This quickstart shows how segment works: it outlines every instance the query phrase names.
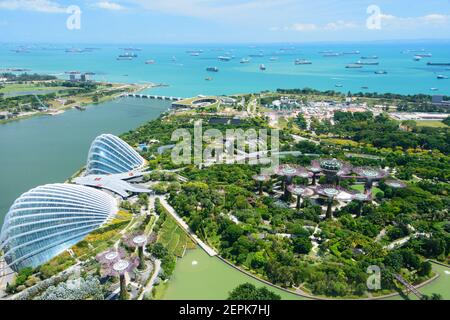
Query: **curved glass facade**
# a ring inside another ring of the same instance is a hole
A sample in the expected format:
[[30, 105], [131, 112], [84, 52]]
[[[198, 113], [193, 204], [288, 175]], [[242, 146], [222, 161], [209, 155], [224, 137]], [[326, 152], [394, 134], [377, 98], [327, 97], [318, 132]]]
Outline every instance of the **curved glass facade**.
[[6, 216], [0, 235], [0, 250], [3, 250], [5, 260], [12, 269], [17, 271], [25, 267], [36, 267], [48, 261], [81, 240], [89, 233], [104, 223], [118, 211], [117, 203], [114, 198], [106, 193], [93, 188], [78, 185], [66, 184], [50, 184], [35, 188], [23, 194], [14, 202]]
[[87, 165], [87, 175], [94, 174], [112, 174], [125, 173], [141, 167], [145, 164], [145, 160], [129, 145], [121, 139], [111, 134], [103, 134], [96, 138], [91, 145], [88, 156]]

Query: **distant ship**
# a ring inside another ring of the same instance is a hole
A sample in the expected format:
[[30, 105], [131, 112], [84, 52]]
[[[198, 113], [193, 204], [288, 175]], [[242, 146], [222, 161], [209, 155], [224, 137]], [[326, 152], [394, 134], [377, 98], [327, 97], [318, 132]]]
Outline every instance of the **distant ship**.
[[415, 57], [414, 55], [414, 61], [421, 61], [422, 57], [416, 55]]
[[374, 59], [378, 59], [378, 56], [374, 55], [372, 56], [362, 56], [361, 59], [366, 60]]
[[261, 53], [257, 54], [251, 54], [248, 56], [253, 57], [263, 57], [265, 56]]
[[251, 61], [251, 59], [247, 58], [243, 58], [240, 62], [241, 64], [250, 63]]
[[350, 69], [359, 69], [363, 67], [363, 65], [359, 64], [349, 64], [348, 66], [347, 64], [345, 68]]
[[360, 60], [358, 61], [354, 64], [361, 65], [379, 65], [379, 62], [364, 62]]
[[387, 74], [387, 71], [383, 70], [378, 70], [380, 71], [376, 71], [373, 73], [378, 74]]
[[154, 64], [155, 62], [155, 60], [148, 60], [144, 63], [147, 64]]
[[335, 88], [336, 87], [340, 88], [344, 86], [341, 84], [335, 84]]
[[82, 53], [83, 51], [82, 49], [76, 48], [69, 48], [64, 51], [67, 53]]
[[417, 57], [425, 58], [428, 57], [432, 57], [432, 54], [431, 53], [428, 53], [424, 54], [416, 54]]
[[117, 60], [132, 60], [133, 58], [132, 57], [120, 56], [115, 59]]
[[268, 60], [272, 61], [276, 61], [280, 59], [277, 57], [272, 57]]
[[265, 71], [266, 69], [265, 65], [263, 64], [261, 64], [259, 68], [260, 68], [261, 71]]
[[189, 50], [187, 51], [186, 52], [186, 53], [193, 54], [198, 54], [203, 53], [203, 50]]
[[122, 58], [134, 58], [138, 57], [138, 55], [134, 53], [131, 53], [127, 52], [123, 54], [121, 54], [117, 57]]
[[217, 72], [220, 70], [216, 67], [209, 67], [205, 69], [209, 72]]
[[437, 75], [437, 79], [449, 79], [449, 77], [445, 75]]
[[427, 65], [432, 66], [450, 66], [450, 63], [438, 63], [428, 62]]
[[207, 81], [211, 81], [214, 79], [211, 77], [206, 77], [205, 80]]
[[344, 55], [349, 55], [360, 54], [360, 51], [358, 50], [355, 51], [343, 52]]
[[362, 86], [361, 89], [362, 89], [366, 90], [370, 88], [367, 86]]
[[430, 88], [431, 91], [437, 91], [440, 89], [436, 88], [432, 87], [434, 88]]
[[225, 56], [220, 56], [217, 58], [221, 61], [230, 61], [231, 59], [231, 57]]
[[322, 56], [325, 57], [336, 57], [340, 56], [340, 53], [336, 53], [330, 52], [331, 53], [326, 53]]
[[139, 48], [130, 47], [126, 48], [119, 48], [125, 51], [141, 51], [143, 50]]
[[312, 64], [312, 62], [308, 60], [302, 59], [296, 59], [294, 63], [296, 64], [294, 65], [307, 65]]

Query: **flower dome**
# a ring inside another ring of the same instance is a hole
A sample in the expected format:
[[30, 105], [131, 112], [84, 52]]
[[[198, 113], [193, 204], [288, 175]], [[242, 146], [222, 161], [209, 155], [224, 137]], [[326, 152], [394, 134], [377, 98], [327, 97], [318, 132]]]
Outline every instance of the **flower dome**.
[[17, 271], [25, 267], [36, 267], [48, 261], [81, 240], [89, 233], [103, 224], [118, 211], [116, 199], [106, 193], [93, 188], [78, 185], [66, 184], [50, 184], [37, 187], [23, 194], [14, 202], [6, 216], [0, 235], [0, 250], [3, 250], [6, 262], [13, 270]]
[[116, 136], [109, 134], [102, 134], [93, 141], [90, 148], [87, 161], [87, 175], [96, 174], [115, 174], [124, 173], [143, 167], [146, 161], [129, 145], [121, 139]]

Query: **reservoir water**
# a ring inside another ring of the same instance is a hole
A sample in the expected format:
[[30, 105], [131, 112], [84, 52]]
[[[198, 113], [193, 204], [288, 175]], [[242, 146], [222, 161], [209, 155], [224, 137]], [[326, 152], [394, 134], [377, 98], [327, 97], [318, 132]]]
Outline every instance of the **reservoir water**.
[[90, 107], [85, 111], [69, 110], [62, 114], [55, 116], [40, 116], [0, 125], [0, 225], [2, 225], [4, 217], [12, 203], [19, 195], [36, 186], [49, 183], [63, 182], [85, 164], [91, 141], [98, 135], [104, 133], [120, 134], [135, 128], [141, 124], [157, 117], [170, 106], [170, 102], [158, 100], [142, 100], [129, 98]]

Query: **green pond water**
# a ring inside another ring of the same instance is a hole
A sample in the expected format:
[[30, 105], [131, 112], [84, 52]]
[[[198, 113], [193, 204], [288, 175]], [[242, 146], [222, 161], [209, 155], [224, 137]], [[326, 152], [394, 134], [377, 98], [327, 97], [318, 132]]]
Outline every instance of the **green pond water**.
[[[248, 276], [228, 265], [216, 257], [211, 257], [199, 247], [195, 249], [187, 251], [184, 257], [178, 260], [176, 266], [173, 276], [170, 280], [169, 285], [164, 295], [163, 299], [168, 300], [181, 300], [185, 299], [202, 300], [207, 300], [226, 299], [229, 292], [239, 285], [248, 282], [253, 284], [258, 287], [266, 286], [263, 283]], [[298, 300], [303, 298], [272, 287], [267, 286], [272, 291], [280, 295], [283, 299]]]
[[[207, 300], [226, 299], [229, 292], [239, 285], [248, 282], [253, 284], [258, 287], [266, 286], [267, 288], [281, 296], [283, 300], [305, 300], [305, 298], [268, 286], [263, 283], [248, 276], [226, 264], [217, 257], [211, 257], [199, 247], [195, 249], [187, 251], [184, 257], [178, 260], [174, 273], [164, 294], [163, 300], [181, 300], [185, 299], [200, 300]], [[433, 263], [433, 270], [439, 273], [441, 277], [419, 290], [423, 293], [429, 295], [433, 293], [440, 293], [444, 299], [450, 299], [450, 269]], [[396, 300], [402, 299], [399, 295], [388, 299]], [[415, 296], [411, 295], [409, 299], [415, 299]]]
[[63, 182], [85, 164], [89, 148], [92, 141], [97, 135], [104, 133], [121, 134], [157, 117], [170, 106], [170, 102], [158, 100], [142, 100], [129, 98], [113, 101], [90, 107], [85, 111], [69, 110], [62, 114], [55, 116], [37, 116], [32, 118], [15, 121], [0, 125], [0, 225], [2, 225], [4, 217], [15, 199], [23, 193], [36, 186], [49, 183]]

